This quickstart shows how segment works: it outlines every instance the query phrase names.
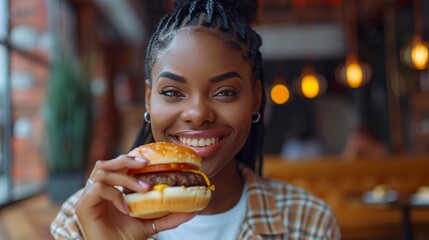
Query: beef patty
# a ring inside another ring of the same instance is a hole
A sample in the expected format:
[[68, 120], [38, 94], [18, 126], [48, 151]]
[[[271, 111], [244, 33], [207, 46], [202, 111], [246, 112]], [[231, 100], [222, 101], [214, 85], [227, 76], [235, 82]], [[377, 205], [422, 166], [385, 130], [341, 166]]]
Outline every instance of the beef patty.
[[[206, 182], [203, 177], [199, 174], [193, 172], [179, 171], [174, 171], [172, 172], [162, 172], [150, 173], [138, 174], [134, 175], [134, 177], [145, 182], [146, 182], [152, 186], [159, 184], [165, 184], [171, 186], [183, 186], [187, 187], [194, 186], [207, 186]], [[128, 189], [124, 189], [124, 194], [129, 194], [135, 192]]]

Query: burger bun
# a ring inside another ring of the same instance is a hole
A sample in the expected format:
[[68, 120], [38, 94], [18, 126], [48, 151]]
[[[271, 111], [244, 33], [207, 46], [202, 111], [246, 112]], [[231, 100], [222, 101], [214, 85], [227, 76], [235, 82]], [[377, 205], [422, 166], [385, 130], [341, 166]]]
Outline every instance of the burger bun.
[[[185, 163], [195, 167], [195, 168], [199, 170], [202, 164], [202, 160], [200, 156], [194, 151], [188, 148], [174, 143], [168, 142], [154, 142], [139, 146], [131, 150], [126, 156], [133, 157], [140, 157], [149, 160], [149, 165], [153, 165], [173, 163]], [[136, 170], [128, 172], [129, 175], [134, 175], [140, 172]]]
[[177, 186], [179, 187], [167, 187], [161, 191], [153, 190], [142, 193], [134, 193], [125, 195], [125, 201], [127, 202], [130, 212], [130, 216], [146, 219], [158, 218], [171, 213], [187, 213], [200, 211], [208, 205], [211, 197], [211, 191], [206, 187], [201, 186], [187, 187]]

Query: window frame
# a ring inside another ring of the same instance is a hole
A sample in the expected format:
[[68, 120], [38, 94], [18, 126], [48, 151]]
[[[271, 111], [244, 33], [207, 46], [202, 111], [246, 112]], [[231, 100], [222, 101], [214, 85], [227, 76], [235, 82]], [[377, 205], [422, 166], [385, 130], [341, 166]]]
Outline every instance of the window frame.
[[0, 63], [4, 62], [3, 70], [0, 74], [0, 100], [1, 102], [0, 107], [0, 189], [3, 194], [0, 198], [0, 207], [6, 206], [23, 199], [42, 193], [46, 187], [46, 181], [37, 181], [36, 184], [26, 183], [22, 185], [16, 185], [14, 179], [14, 157], [13, 140], [14, 142], [13, 127], [14, 122], [13, 119], [14, 105], [12, 97], [12, 63], [11, 65], [12, 54], [18, 54], [20, 58], [24, 58], [33, 64], [49, 69], [49, 61], [39, 56], [33, 50], [28, 51], [16, 46], [10, 41], [11, 31], [11, 6], [10, 1], [2, 1], [0, 4], [0, 15], [2, 19], [0, 21], [0, 50]]

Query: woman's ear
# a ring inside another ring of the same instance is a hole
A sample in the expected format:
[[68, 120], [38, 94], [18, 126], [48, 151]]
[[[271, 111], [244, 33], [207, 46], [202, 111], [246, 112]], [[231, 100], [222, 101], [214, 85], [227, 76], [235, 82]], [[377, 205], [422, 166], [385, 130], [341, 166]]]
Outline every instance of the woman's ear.
[[145, 81], [145, 108], [146, 112], [150, 112], [150, 107], [151, 91], [151, 84], [149, 80], [147, 78]]
[[262, 83], [259, 79], [255, 81], [253, 89], [253, 94], [254, 98], [253, 105], [253, 113], [257, 113], [259, 110], [261, 106], [262, 98]]

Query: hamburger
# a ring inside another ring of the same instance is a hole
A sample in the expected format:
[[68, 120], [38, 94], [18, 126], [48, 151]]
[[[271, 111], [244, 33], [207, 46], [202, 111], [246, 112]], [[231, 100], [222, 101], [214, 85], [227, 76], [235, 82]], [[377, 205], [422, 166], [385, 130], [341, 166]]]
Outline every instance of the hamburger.
[[142, 169], [131, 169], [127, 171], [127, 174], [145, 182], [149, 183], [151, 187], [148, 192], [133, 192], [124, 188], [124, 197], [130, 211], [130, 216], [146, 219], [161, 217], [170, 213], [183, 213], [200, 211], [208, 205], [211, 197], [211, 191], [214, 191], [214, 187], [204, 173], [200, 171], [202, 162], [201, 157], [192, 150], [188, 148], [173, 143], [163, 142], [156, 142], [143, 145], [135, 148], [127, 154], [131, 157], [139, 157], [147, 159], [151, 162]]

